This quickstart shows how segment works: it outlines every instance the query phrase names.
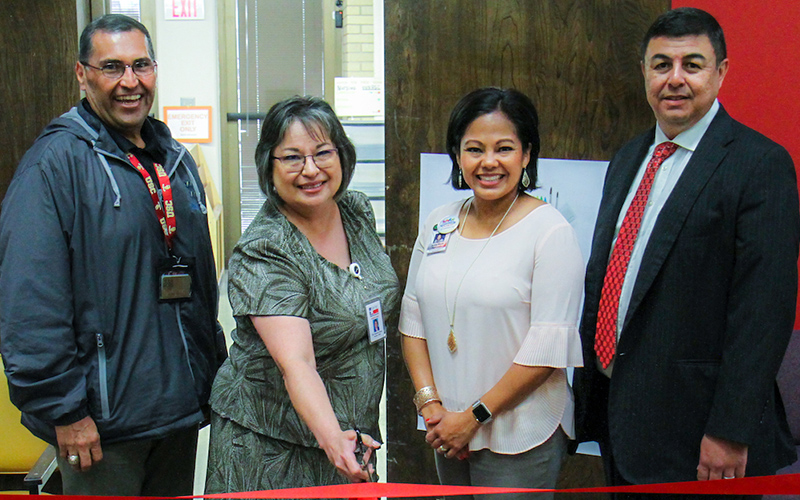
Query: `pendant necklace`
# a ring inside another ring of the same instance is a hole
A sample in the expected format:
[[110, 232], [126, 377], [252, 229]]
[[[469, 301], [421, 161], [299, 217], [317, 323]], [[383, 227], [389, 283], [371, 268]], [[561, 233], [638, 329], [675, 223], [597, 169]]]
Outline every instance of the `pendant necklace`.
[[[467, 268], [459, 283], [455, 293], [452, 315], [447, 300], [447, 286], [451, 259], [448, 259], [448, 267], [445, 275], [444, 290], [446, 310], [450, 321], [450, 327], [449, 334], [447, 338], [447, 346], [452, 355], [457, 351], [457, 343], [454, 328], [458, 296], [462, 285], [467, 274], [483, 252], [492, 238], [496, 233], [513, 207], [519, 196], [518, 192], [514, 199], [476, 256]], [[468, 202], [463, 224], [460, 230], [460, 234], [462, 234], [466, 225], [473, 198], [471, 198]], [[453, 249], [457, 239], [453, 241]]]

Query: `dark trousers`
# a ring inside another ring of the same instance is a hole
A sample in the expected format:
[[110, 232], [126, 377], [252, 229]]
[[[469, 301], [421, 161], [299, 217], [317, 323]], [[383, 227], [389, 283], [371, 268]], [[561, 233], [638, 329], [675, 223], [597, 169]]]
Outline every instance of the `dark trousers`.
[[[611, 496], [612, 500], [759, 500], [762, 496], [730, 495], [696, 495], [662, 494], [624, 493], [613, 493]], [[610, 446], [607, 442], [600, 442], [601, 453], [603, 461], [606, 483], [609, 486], [626, 486], [634, 484], [627, 481], [620, 473], [616, 466], [613, 453]]]
[[85, 473], [69, 465], [64, 458], [58, 456], [58, 466], [62, 476], [63, 493], [69, 495], [146, 496], [187, 496], [193, 494], [194, 474], [198, 432], [197, 426], [178, 431], [160, 439], [127, 441], [105, 445], [101, 443], [104, 458]]

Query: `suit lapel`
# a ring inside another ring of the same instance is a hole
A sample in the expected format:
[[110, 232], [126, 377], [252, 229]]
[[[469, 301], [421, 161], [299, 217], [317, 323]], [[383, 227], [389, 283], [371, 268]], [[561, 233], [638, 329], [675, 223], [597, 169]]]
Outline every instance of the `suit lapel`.
[[693, 206], [710, 178], [720, 165], [727, 153], [726, 145], [732, 140], [730, 128], [732, 120], [721, 106], [719, 111], [703, 137], [659, 215], [645, 250], [632, 294], [623, 329], [624, 330], [653, 283], [680, 233]]

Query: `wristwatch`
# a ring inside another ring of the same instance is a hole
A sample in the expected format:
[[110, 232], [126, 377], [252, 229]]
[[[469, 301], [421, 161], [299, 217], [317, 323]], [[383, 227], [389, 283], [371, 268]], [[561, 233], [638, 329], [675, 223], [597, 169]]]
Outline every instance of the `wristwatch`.
[[473, 415], [479, 424], [484, 424], [489, 423], [492, 419], [492, 413], [485, 405], [481, 400], [477, 400], [472, 406], [472, 411]]

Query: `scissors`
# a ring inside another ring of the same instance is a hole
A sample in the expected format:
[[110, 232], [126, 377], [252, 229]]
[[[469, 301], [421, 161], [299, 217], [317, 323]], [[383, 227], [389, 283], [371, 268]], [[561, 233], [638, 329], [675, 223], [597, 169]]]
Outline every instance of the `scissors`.
[[355, 453], [357, 461], [359, 462], [363, 471], [367, 472], [368, 477], [367, 482], [374, 482], [375, 480], [373, 474], [370, 470], [368, 461], [364, 461], [364, 456], [367, 452], [368, 448], [363, 442], [361, 433], [359, 429], [355, 427], [356, 437], [356, 444]]

